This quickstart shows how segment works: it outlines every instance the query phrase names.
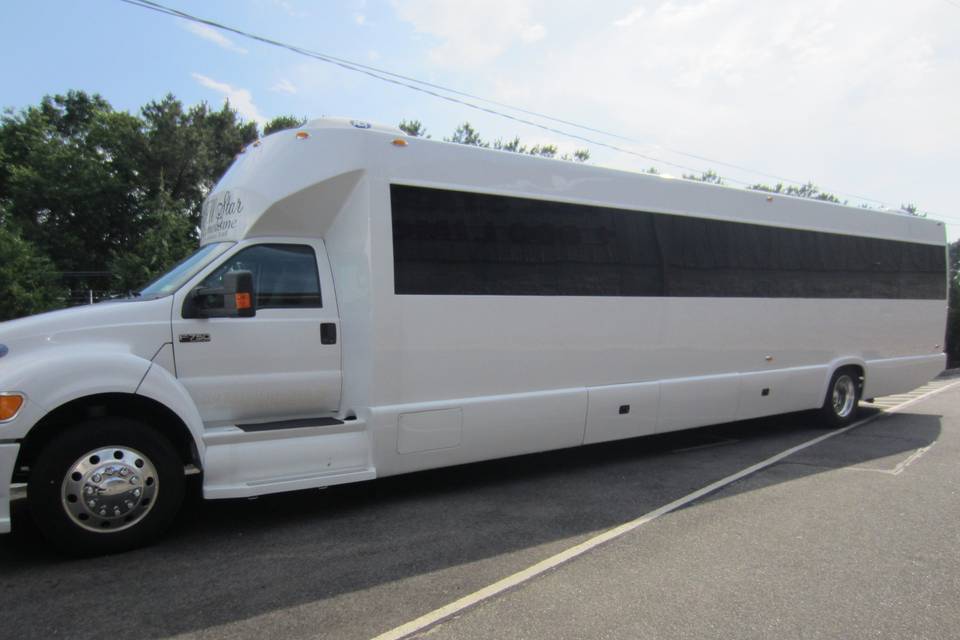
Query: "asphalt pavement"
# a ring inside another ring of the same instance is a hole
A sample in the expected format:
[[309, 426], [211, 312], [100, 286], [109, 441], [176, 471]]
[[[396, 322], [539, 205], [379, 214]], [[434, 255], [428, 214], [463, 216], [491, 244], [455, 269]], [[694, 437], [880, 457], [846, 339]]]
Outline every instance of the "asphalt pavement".
[[[774, 455], [826, 433], [809, 414], [798, 414], [376, 480], [361, 484], [236, 501], [191, 502], [170, 535], [151, 548], [111, 557], [77, 560], [57, 556], [43, 544], [21, 508], [15, 512], [14, 534], [0, 537], [0, 637], [83, 639], [134, 633], [139, 638], [372, 638]], [[960, 385], [812, 446], [421, 631], [432, 638], [960, 638]]]

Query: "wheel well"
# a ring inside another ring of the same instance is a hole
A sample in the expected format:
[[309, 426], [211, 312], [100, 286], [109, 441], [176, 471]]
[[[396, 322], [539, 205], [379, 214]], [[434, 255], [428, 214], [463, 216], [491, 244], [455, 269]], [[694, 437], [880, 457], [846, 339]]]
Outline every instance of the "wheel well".
[[863, 390], [865, 382], [865, 372], [862, 366], [855, 364], [849, 364], [838, 367], [834, 373], [835, 376], [839, 371], [849, 370], [855, 372], [858, 378], [860, 393]]
[[102, 417], [125, 417], [145, 423], [170, 440], [186, 465], [192, 463], [199, 466], [199, 456], [190, 431], [179, 417], [163, 404], [149, 398], [132, 394], [115, 393], [94, 395], [76, 399], [53, 410], [36, 424], [22, 441], [13, 481], [25, 481], [28, 469], [46, 444], [66, 427], [79, 421]]

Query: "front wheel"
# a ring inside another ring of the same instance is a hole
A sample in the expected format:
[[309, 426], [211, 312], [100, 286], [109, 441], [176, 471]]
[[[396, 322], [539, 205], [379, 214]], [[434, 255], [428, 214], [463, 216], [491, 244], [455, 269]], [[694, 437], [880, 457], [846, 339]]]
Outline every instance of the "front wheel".
[[126, 418], [103, 418], [74, 425], [49, 442], [41, 452], [32, 468], [28, 484], [28, 498], [31, 514], [46, 537], [65, 552], [83, 555], [120, 552], [149, 543], [171, 524], [182, 503], [184, 492], [183, 462], [167, 439], [148, 426]]
[[820, 411], [821, 417], [827, 426], [836, 428], [846, 426], [852, 423], [856, 416], [862, 391], [862, 383], [858, 370], [848, 368], [836, 371], [831, 379], [823, 405]]

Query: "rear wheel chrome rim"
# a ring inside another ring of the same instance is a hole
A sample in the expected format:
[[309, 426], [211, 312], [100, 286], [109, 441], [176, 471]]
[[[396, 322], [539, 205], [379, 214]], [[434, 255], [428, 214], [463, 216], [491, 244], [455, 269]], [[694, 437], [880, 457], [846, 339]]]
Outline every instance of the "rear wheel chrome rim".
[[856, 400], [856, 385], [853, 379], [848, 375], [841, 375], [837, 380], [833, 388], [832, 397], [832, 403], [834, 412], [838, 417], [843, 418], [849, 417], [853, 411]]
[[92, 450], [77, 459], [68, 469], [61, 485], [62, 506], [73, 523], [86, 530], [102, 534], [120, 531], [130, 528], [145, 518], [155, 504], [159, 488], [159, 478], [153, 462], [142, 453], [129, 447], [115, 446]]

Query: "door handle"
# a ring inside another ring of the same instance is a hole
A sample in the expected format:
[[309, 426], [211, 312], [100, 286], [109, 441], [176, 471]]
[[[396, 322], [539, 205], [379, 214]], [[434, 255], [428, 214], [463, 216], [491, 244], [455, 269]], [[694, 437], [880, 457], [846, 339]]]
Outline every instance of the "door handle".
[[337, 327], [335, 323], [327, 322], [321, 324], [321, 344], [336, 344], [337, 340]]

